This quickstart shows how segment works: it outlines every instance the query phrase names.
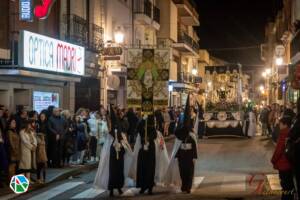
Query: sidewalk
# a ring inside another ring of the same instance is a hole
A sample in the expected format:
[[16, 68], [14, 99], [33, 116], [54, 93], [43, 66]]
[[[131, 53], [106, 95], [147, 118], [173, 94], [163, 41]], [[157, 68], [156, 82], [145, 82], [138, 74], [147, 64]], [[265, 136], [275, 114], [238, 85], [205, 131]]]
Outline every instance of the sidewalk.
[[[72, 176], [76, 176], [86, 171], [89, 171], [98, 167], [98, 162], [93, 162], [95, 163], [87, 163], [84, 165], [74, 165], [69, 167], [61, 168], [48, 168], [46, 172], [46, 183], [44, 184], [34, 184], [30, 186], [29, 190], [32, 191], [39, 189], [48, 185], [54, 182], [55, 182], [66, 179]], [[11, 198], [15, 196], [16, 196], [9, 187], [1, 189], [0, 190], [0, 199], [6, 199], [2, 197], [7, 195]], [[31, 179], [35, 180], [36, 178], [35, 174], [33, 174]]]

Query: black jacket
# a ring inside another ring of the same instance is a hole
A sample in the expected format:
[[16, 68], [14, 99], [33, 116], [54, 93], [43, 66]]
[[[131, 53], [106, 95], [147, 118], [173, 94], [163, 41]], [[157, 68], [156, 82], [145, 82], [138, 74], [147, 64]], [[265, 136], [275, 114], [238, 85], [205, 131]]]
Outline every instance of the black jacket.
[[67, 131], [67, 125], [65, 121], [62, 117], [58, 116], [59, 117], [53, 116], [51, 116], [48, 121], [48, 124], [49, 134], [54, 134], [54, 135], [58, 134], [62, 136], [64, 136]]

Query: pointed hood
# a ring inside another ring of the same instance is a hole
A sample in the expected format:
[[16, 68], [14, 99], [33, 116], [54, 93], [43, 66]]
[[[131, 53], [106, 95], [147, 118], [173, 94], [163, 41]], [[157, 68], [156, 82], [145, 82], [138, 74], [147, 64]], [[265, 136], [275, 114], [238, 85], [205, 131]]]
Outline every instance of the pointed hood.
[[189, 95], [188, 95], [186, 103], [184, 112], [183, 121], [176, 129], [175, 131], [175, 135], [179, 140], [183, 140], [188, 136], [190, 131], [191, 131], [193, 127], [192, 126], [191, 111], [190, 104], [190, 100]]
[[185, 107], [184, 114], [183, 126], [188, 129], [190, 129], [192, 125], [191, 113], [190, 100], [190, 95], [188, 95]]

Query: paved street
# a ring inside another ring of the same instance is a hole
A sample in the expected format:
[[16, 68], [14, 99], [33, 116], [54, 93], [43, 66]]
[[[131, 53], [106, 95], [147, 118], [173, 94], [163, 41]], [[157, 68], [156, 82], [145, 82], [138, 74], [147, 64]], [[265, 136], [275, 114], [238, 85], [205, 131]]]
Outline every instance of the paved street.
[[[175, 189], [171, 188], [156, 187], [154, 191], [156, 195], [150, 196], [142, 196], [138, 195], [138, 190], [131, 188], [125, 188], [123, 198], [128, 199], [184, 199], [212, 199], [216, 198], [237, 199], [241, 198], [248, 199], [279, 199], [279, 196], [274, 195], [281, 189], [278, 186], [278, 179], [276, 174], [269, 162], [274, 146], [269, 140], [261, 137], [257, 137], [253, 139], [230, 138], [206, 139], [199, 142], [200, 157], [197, 165], [193, 190], [191, 195], [183, 195], [179, 193]], [[19, 196], [18, 200], [26, 199], [35, 200], [42, 200], [53, 199], [57, 200], [68, 199], [98, 199], [107, 198], [108, 193], [104, 191], [91, 189], [96, 170], [94, 170], [70, 179], [54, 183], [44, 188], [25, 195]], [[171, 151], [172, 141], [168, 143], [168, 150]], [[258, 196], [254, 195], [261, 194]]]

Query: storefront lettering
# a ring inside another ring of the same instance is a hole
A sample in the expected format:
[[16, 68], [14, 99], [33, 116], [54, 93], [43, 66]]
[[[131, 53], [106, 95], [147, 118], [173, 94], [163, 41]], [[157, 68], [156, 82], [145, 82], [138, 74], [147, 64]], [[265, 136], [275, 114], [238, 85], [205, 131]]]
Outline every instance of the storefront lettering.
[[30, 14], [31, 10], [31, 7], [30, 2], [22, 2], [21, 11], [22, 18], [26, 19], [30, 18], [31, 12]]
[[19, 4], [20, 20], [23, 21], [32, 21], [33, 17], [32, 12], [32, 0], [20, 0]]
[[33, 68], [41, 70], [45, 70], [72, 74], [83, 75], [84, 73], [84, 48], [79, 46], [37, 34], [31, 33], [27, 31], [24, 31], [23, 35], [23, 50], [19, 53], [23, 53], [23, 58], [20, 62], [25, 67]]
[[57, 48], [57, 54], [58, 52], [57, 59], [57, 67], [61, 69], [64, 69], [68, 71], [76, 71], [76, 49], [73, 47], [72, 47], [58, 43]]
[[45, 66], [48, 68], [53, 68], [53, 42], [49, 42], [38, 38], [36, 37], [30, 36], [29, 41], [29, 60], [30, 64], [34, 65]]

